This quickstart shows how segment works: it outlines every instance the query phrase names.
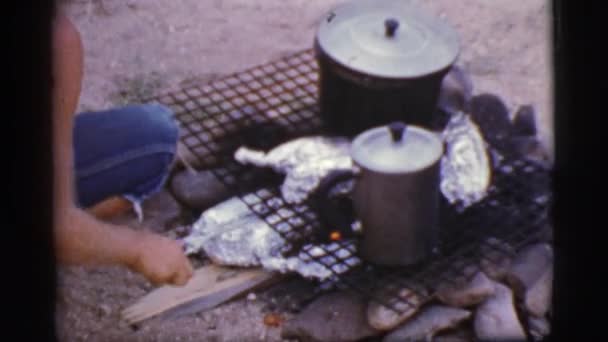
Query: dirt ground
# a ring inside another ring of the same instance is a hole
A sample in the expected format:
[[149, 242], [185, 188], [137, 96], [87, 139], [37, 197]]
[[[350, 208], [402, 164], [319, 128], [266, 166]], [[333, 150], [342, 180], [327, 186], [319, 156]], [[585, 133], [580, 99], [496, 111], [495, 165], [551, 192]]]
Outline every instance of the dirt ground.
[[[317, 23], [326, 12], [342, 1], [330, 0], [213, 0], [209, 1], [193, 0], [74, 0], [68, 7], [68, 13], [80, 29], [85, 47], [85, 75], [79, 111], [98, 110], [130, 102], [140, 96], [146, 96], [231, 73], [311, 47]], [[472, 74], [476, 93], [491, 92], [501, 95], [512, 111], [522, 104], [532, 104], [539, 114], [539, 127], [542, 139], [549, 149], [553, 148], [552, 111], [552, 68], [550, 50], [550, 3], [546, 0], [511, 1], [507, 0], [413, 0], [418, 4], [452, 24], [462, 37], [462, 51], [459, 62]], [[119, 267], [87, 268], [62, 266], [60, 273], [57, 321], [63, 341], [280, 341], [280, 328], [265, 327], [263, 323], [264, 304], [259, 301], [240, 300], [206, 312], [166, 321], [152, 320], [135, 329], [120, 322], [119, 311], [149, 292], [153, 288], [144, 278]], [[125, 219], [138, 229], [142, 229], [130, 216]]]

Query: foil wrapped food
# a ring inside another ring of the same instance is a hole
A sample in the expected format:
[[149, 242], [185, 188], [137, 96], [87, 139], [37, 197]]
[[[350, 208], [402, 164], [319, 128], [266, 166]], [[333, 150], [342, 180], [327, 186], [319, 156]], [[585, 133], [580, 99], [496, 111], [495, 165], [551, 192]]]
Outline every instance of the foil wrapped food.
[[[350, 142], [345, 138], [333, 138], [318, 136], [313, 136], [295, 139], [281, 145], [266, 153], [242, 147], [236, 151], [235, 158], [238, 162], [262, 167], [269, 167], [277, 172], [287, 175], [281, 187], [282, 196], [289, 203], [301, 203], [314, 191], [322, 179], [332, 171], [349, 169], [353, 166], [350, 154]], [[455, 112], [441, 135], [447, 148], [441, 162], [441, 179], [440, 188], [442, 193], [451, 204], [457, 204], [461, 210], [483, 199], [490, 184], [491, 169], [484, 139], [475, 123], [464, 112]]]
[[[192, 227], [191, 233], [183, 239], [187, 256], [203, 251], [213, 262], [223, 265], [247, 267], [260, 266], [268, 270], [284, 273], [289, 272], [296, 272], [304, 277], [317, 279], [322, 281], [328, 279], [333, 275], [344, 273], [361, 262], [356, 255], [354, 243], [346, 241], [316, 246], [309, 244], [302, 248], [298, 256], [286, 257], [282, 256], [280, 250], [289, 242], [284, 239], [238, 197], [234, 197], [205, 211]], [[337, 262], [336, 255], [346, 261]]]
[[302, 203], [318, 185], [320, 181], [332, 171], [337, 170], [346, 170], [352, 168], [352, 161], [350, 157], [350, 142], [347, 138], [334, 137], [310, 136], [292, 140], [278, 146], [267, 153], [250, 149], [246, 147], [239, 148], [235, 153], [234, 157], [239, 163], [253, 165], [260, 167], [269, 167], [278, 172], [286, 175], [285, 180], [281, 187], [282, 196], [289, 203]]
[[451, 204], [456, 204], [458, 208], [463, 209], [479, 201], [485, 197], [491, 181], [491, 168], [485, 142], [479, 129], [469, 117], [461, 111], [453, 115], [442, 134], [446, 146], [446, 150], [441, 162], [441, 173], [440, 188], [442, 193]]
[[[234, 197], [205, 211], [194, 224], [190, 234], [183, 240], [188, 255], [203, 252], [217, 264], [246, 267], [260, 266], [266, 269], [283, 273], [295, 272], [305, 277], [325, 281], [345, 272], [361, 263], [353, 241], [342, 241], [320, 245], [309, 244], [302, 247], [297, 256], [286, 257], [280, 252], [291, 243], [276, 231], [283, 231], [277, 227], [272, 227], [246, 204], [247, 197], [256, 195], [250, 194], [242, 198]], [[353, 168], [350, 156], [350, 143], [347, 139], [312, 136], [295, 139], [278, 146], [267, 153], [243, 147], [237, 150], [234, 157], [240, 163], [270, 168], [287, 176], [281, 187], [282, 198], [289, 203], [302, 203], [316, 188], [322, 179], [332, 171]], [[447, 149], [441, 161], [440, 190], [447, 200], [461, 209], [469, 206], [484, 198], [490, 183], [491, 169], [485, 143], [479, 129], [466, 114], [460, 112], [453, 114], [442, 135]], [[281, 210], [291, 210], [289, 206], [282, 206]], [[352, 183], [341, 190], [352, 188]], [[294, 212], [294, 219], [299, 216]]]

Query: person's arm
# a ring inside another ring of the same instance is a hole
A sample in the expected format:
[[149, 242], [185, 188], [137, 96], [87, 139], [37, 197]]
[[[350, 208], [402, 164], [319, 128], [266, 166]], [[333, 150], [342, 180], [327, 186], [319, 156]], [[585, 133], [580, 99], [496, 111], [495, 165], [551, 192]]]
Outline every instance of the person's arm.
[[101, 222], [83, 210], [75, 206], [72, 138], [73, 116], [77, 107], [81, 86], [83, 67], [83, 49], [79, 33], [66, 17], [59, 14], [55, 20], [53, 36], [53, 86], [54, 180], [54, 225], [56, 254], [59, 262], [70, 264], [98, 265], [107, 264], [121, 264], [141, 273], [154, 283], [171, 283], [182, 285], [188, 281], [193, 272], [189, 261], [182, 251], [181, 246], [178, 242], [161, 236]]

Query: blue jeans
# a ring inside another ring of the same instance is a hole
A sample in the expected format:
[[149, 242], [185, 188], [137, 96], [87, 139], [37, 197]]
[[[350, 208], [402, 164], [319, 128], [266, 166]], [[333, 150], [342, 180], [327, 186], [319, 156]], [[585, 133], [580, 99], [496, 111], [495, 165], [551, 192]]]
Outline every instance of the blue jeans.
[[160, 105], [132, 105], [105, 111], [87, 112], [75, 116], [73, 143], [76, 187], [78, 206], [86, 208], [112, 196], [123, 196], [139, 206], [144, 199], [161, 189], [167, 178], [173, 161], [175, 157], [178, 138], [178, 128], [170, 109]]

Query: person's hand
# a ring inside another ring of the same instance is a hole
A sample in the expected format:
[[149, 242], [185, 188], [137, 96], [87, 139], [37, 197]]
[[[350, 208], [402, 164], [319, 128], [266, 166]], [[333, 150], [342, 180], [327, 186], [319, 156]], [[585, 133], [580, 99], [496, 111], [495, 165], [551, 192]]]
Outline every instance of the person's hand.
[[144, 233], [134, 247], [134, 256], [130, 265], [131, 269], [143, 275], [151, 282], [156, 285], [165, 284], [169, 284], [181, 286], [186, 284], [193, 274], [193, 269], [190, 262], [183, 252], [181, 243], [159, 235], [148, 233]]

